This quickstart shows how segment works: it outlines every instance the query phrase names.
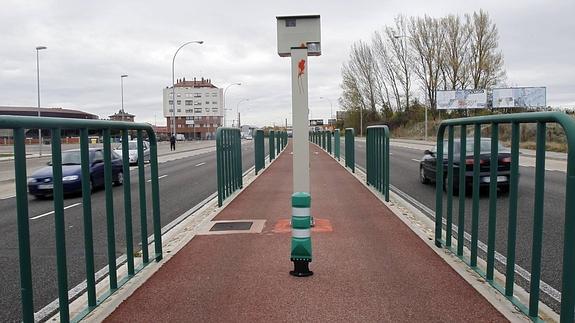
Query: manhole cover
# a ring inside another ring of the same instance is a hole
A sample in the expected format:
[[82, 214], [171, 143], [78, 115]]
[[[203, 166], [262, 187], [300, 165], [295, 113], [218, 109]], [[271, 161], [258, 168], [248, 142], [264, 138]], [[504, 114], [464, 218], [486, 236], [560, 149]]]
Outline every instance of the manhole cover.
[[220, 222], [215, 224], [214, 224], [210, 230], [211, 231], [223, 231], [242, 230], [250, 230], [252, 225], [252, 222]]

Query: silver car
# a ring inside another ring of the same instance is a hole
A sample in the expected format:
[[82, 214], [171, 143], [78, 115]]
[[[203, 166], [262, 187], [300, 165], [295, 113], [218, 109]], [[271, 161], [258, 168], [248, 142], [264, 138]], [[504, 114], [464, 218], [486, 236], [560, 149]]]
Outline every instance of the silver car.
[[[134, 140], [132, 141], [128, 141], [129, 156], [128, 156], [130, 165], [131, 164], [137, 164], [139, 156], [138, 155], [137, 142], [138, 141]], [[150, 158], [150, 151], [149, 142], [147, 141], [143, 141], [143, 158], [144, 162], [149, 162]], [[118, 154], [123, 157], [122, 154], [122, 146], [121, 144], [115, 148], [114, 151]]]

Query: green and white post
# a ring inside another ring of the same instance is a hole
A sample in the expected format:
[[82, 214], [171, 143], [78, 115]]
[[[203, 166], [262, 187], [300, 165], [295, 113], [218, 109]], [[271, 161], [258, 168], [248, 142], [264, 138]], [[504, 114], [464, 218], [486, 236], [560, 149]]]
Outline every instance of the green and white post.
[[312, 276], [313, 272], [309, 270], [309, 264], [312, 260], [311, 237], [311, 216], [310, 212], [311, 198], [310, 194], [309, 121], [308, 92], [308, 56], [321, 56], [320, 35], [320, 15], [309, 15], [307, 16], [291, 16], [277, 17], [277, 24], [278, 54], [282, 57], [291, 57], [293, 136], [293, 176], [292, 219], [291, 260], [294, 264], [294, 270], [290, 271], [291, 275], [299, 277]]

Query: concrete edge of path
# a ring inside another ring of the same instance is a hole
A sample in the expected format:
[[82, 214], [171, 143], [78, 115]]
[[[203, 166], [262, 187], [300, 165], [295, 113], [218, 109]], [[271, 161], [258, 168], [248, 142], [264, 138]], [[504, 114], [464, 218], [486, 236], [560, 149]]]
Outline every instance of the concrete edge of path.
[[[357, 167], [355, 174], [346, 169], [351, 174], [386, 206], [419, 237], [440, 257], [491, 304], [511, 322], [532, 322], [530, 318], [522, 312], [503, 295], [488, 283], [488, 282], [454, 254], [445, 248], [437, 248], [434, 243], [434, 229], [435, 225], [433, 221], [415, 207], [394, 192], [390, 191], [390, 202], [386, 202], [383, 195], [372, 187], [366, 184], [366, 173]], [[559, 322], [559, 315], [546, 305], [539, 301], [540, 317], [543, 321]], [[523, 288], [515, 284], [514, 289], [516, 297], [524, 304], [528, 304], [529, 294]], [[504, 287], [504, 275], [495, 270], [496, 281]], [[478, 266], [481, 268], [486, 268], [486, 262], [478, 258]], [[341, 157], [340, 165], [345, 168], [345, 160]], [[469, 250], [464, 247], [468, 257], [469, 257]], [[456, 248], [456, 241], [452, 247]]]
[[[217, 196], [205, 205], [179, 223], [164, 235], [162, 236], [163, 242], [163, 259], [159, 262], [153, 261], [140, 272], [128, 281], [113, 294], [100, 304], [91, 312], [82, 319], [82, 321], [99, 322], [104, 321], [123, 301], [127, 299], [141, 286], [149, 279], [166, 263], [189, 242], [211, 221], [223, 210], [252, 183], [260, 176], [266, 172], [272, 164], [279, 156], [278, 154], [275, 160], [268, 163], [265, 168], [255, 175], [255, 168], [253, 168], [245, 175], [243, 188], [235, 192], [225, 200], [222, 206], [218, 208], [217, 203]], [[73, 317], [87, 308], [87, 296], [83, 295], [70, 306], [70, 317]], [[99, 296], [108, 291], [108, 281], [103, 281], [97, 285], [97, 295]], [[127, 271], [124, 265], [118, 273], [118, 277], [124, 277]], [[58, 313], [48, 321], [57, 321], [59, 318]], [[286, 153], [287, 149], [284, 149], [280, 154]], [[266, 157], [266, 161], [269, 161], [269, 157]]]

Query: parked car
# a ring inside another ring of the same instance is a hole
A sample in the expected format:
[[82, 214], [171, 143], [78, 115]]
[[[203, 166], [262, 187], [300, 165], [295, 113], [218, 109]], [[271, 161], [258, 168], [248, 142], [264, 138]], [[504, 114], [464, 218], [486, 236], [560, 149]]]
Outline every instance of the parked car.
[[[138, 158], [137, 141], [133, 140], [135, 141], [128, 141], [129, 156], [128, 156], [130, 165], [131, 164], [137, 164], [138, 162]], [[143, 146], [144, 162], [145, 162], [150, 160], [150, 149], [149, 142], [147, 141], [143, 141]], [[118, 145], [114, 150], [118, 155], [123, 156], [122, 149], [122, 145]]]
[[[511, 158], [510, 152], [499, 142], [498, 151], [499, 149], [498, 159], [497, 184], [500, 190], [505, 192], [509, 190], [509, 182]], [[479, 183], [480, 187], [490, 185], [491, 138], [481, 138], [480, 145], [480, 170]], [[436, 147], [434, 151], [426, 150], [423, 157], [420, 162], [419, 175], [421, 183], [426, 184], [436, 181]], [[469, 192], [473, 181], [473, 175], [474, 157], [473, 155], [474, 143], [472, 139], [466, 141], [466, 154], [465, 177], [466, 191]], [[460, 140], [454, 140], [453, 175], [453, 188], [455, 194], [459, 189], [459, 180]], [[443, 160], [444, 189], [446, 189], [447, 185], [445, 180], [447, 176], [448, 158], [447, 154], [448, 152], [447, 141], [444, 141]]]
[[[69, 194], [81, 192], [82, 188], [81, 159], [79, 148], [62, 152], [62, 170], [63, 190], [64, 194]], [[38, 198], [52, 196], [53, 194], [53, 179], [52, 166], [47, 166], [33, 172], [28, 178], [28, 193]], [[104, 186], [105, 182], [104, 177], [104, 156], [102, 148], [89, 148], [90, 179], [89, 177], [91, 190]], [[118, 185], [123, 185], [123, 176], [122, 159], [118, 154], [112, 151], [111, 153], [112, 175], [113, 184]], [[51, 165], [51, 161], [47, 164]]]

